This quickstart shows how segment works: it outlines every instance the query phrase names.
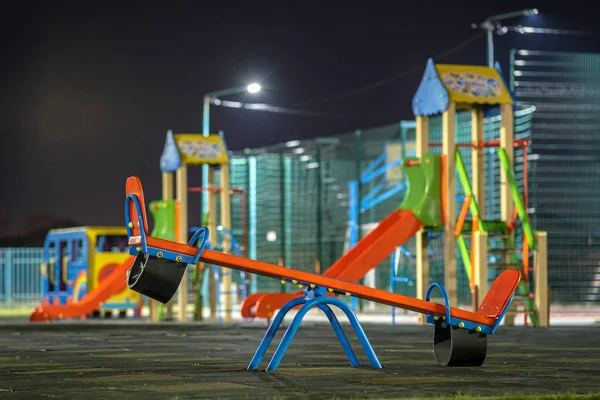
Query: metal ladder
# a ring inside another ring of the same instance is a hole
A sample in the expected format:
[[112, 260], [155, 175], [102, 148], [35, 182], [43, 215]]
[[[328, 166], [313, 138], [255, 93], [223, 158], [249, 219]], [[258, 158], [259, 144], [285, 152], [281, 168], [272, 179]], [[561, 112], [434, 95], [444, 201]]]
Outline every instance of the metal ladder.
[[[472, 190], [461, 154], [457, 148], [456, 155], [456, 163], [458, 174], [466, 196], [465, 203], [478, 225], [475, 230], [488, 233], [488, 254], [492, 255], [488, 267], [496, 272], [492, 278], [488, 277], [488, 282], [492, 282], [503, 270], [510, 269], [520, 270], [522, 276], [527, 277], [529, 261], [519, 257], [519, 253], [514, 244], [513, 238], [514, 226], [511, 230], [504, 221], [480, 220], [479, 207], [473, 196]], [[535, 248], [535, 242], [533, 236], [533, 232], [516, 184], [509, 161], [504, 149], [499, 149], [498, 153], [502, 166], [506, 173], [509, 185], [526, 239], [530, 243], [530, 247]], [[538, 326], [539, 322], [534, 302], [533, 295], [530, 291], [527, 279], [522, 279], [515, 293], [515, 305], [508, 311], [508, 315], [514, 315], [517, 311], [515, 307], [518, 303], [522, 303], [524, 307], [524, 312], [534, 326]], [[457, 243], [469, 282], [471, 282], [471, 262], [469, 248], [467, 241], [471, 237], [473, 230], [473, 221], [465, 220], [457, 236]]]

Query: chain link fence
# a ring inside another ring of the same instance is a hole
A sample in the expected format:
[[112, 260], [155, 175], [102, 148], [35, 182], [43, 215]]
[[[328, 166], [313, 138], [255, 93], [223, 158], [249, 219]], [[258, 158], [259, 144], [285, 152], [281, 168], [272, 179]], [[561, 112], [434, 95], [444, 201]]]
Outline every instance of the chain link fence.
[[552, 303], [578, 307], [600, 307], [600, 198], [597, 193], [600, 188], [600, 54], [554, 52], [526, 50], [515, 50], [511, 52], [512, 84], [519, 104], [534, 105], [536, 110], [531, 129], [533, 139], [530, 178], [531, 206], [535, 208], [534, 221], [537, 228], [548, 232], [548, 253], [549, 283]]

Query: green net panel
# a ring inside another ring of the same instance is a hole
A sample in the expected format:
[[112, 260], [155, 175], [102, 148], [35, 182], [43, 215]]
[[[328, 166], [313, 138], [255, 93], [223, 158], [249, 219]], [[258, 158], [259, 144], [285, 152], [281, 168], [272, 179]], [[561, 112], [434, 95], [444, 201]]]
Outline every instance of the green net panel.
[[230, 173], [230, 184], [233, 191], [231, 198], [231, 231], [243, 255], [248, 255], [248, 197], [247, 188], [248, 176], [247, 159], [232, 159]]
[[534, 105], [536, 110], [532, 125], [533, 138], [530, 178], [530, 206], [536, 210], [533, 215], [536, 229], [548, 231], [548, 251], [549, 283], [552, 303], [580, 307], [598, 306], [600, 298], [600, 202], [597, 189], [600, 176], [600, 54], [572, 53], [523, 50], [514, 50], [511, 54], [512, 82], [519, 104]]
[[[248, 201], [248, 255], [252, 258], [257, 258], [263, 261], [276, 264], [282, 260], [281, 243], [285, 238], [280, 229], [284, 220], [282, 188], [281, 187], [284, 175], [280, 155], [266, 152], [257, 152], [257, 154], [249, 156], [244, 159], [234, 159], [238, 165], [242, 166], [246, 175], [245, 179]], [[256, 276], [256, 287], [266, 291], [279, 291], [279, 283], [275, 280], [260, 276]], [[235, 166], [232, 162], [232, 173], [237, 173]]]

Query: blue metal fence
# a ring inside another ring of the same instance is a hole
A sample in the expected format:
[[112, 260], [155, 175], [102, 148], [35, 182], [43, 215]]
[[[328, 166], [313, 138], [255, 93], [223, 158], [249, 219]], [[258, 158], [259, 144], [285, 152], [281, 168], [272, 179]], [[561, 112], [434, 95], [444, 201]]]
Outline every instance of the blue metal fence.
[[40, 304], [42, 300], [42, 278], [40, 270], [40, 265], [43, 259], [43, 248], [0, 248], [0, 307], [5, 307], [26, 306]]

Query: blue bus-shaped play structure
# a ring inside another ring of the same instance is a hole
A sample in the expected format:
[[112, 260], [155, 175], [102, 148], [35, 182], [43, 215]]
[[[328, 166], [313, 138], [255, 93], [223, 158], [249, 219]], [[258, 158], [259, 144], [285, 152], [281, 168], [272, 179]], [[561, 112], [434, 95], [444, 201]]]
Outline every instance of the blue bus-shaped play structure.
[[[44, 247], [43, 262], [41, 266], [43, 305], [66, 305], [78, 302], [89, 292], [99, 285], [113, 270], [129, 258], [126, 229], [119, 227], [85, 227], [79, 227], [50, 230], [46, 237]], [[126, 289], [113, 295], [104, 302], [98, 311], [109, 311], [118, 310], [123, 314], [129, 309], [138, 309], [140, 302], [140, 295], [130, 289]]]

